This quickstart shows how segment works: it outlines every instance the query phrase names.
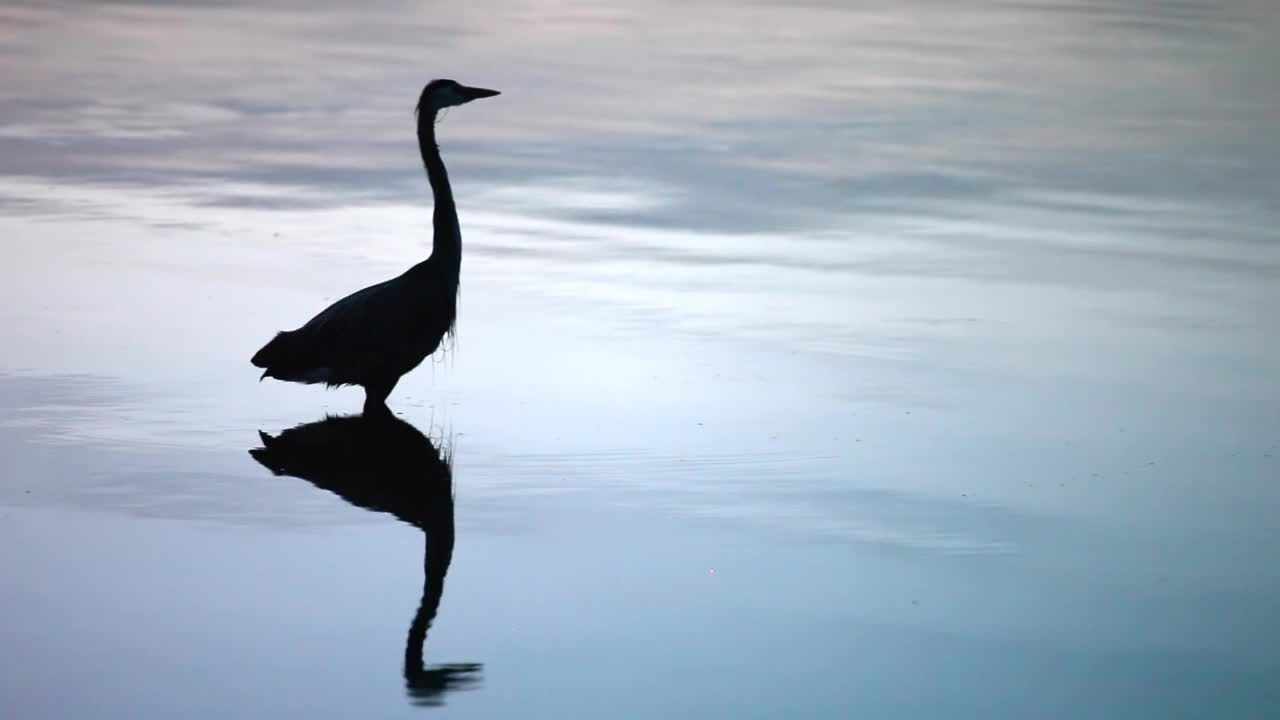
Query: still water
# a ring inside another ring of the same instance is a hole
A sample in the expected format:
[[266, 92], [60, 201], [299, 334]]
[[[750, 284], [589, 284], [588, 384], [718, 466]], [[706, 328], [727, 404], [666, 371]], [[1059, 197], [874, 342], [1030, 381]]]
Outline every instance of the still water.
[[[1280, 715], [1280, 540], [1280, 385], [1274, 376], [1280, 302], [1279, 6], [1270, 0], [818, 1], [384, 3], [6, 2], [0, 5], [0, 612], [0, 715], [6, 718], [485, 717], [1265, 718]], [[258, 381], [247, 359], [276, 330], [295, 326], [338, 296], [398, 273], [430, 251], [430, 198], [414, 145], [412, 106], [424, 81], [441, 76], [502, 90], [502, 97], [451, 111], [438, 130], [459, 203], [465, 245], [458, 341], [402, 381], [390, 401], [400, 420], [376, 429], [355, 419], [363, 394]]]

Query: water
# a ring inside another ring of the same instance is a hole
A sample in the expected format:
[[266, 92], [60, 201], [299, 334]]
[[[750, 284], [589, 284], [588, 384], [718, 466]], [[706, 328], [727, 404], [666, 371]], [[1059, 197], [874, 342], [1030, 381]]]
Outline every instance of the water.
[[[0, 7], [0, 230], [6, 257], [0, 272], [0, 575], [0, 715], [7, 717], [655, 717], [1270, 717], [1276, 714], [1280, 395], [1274, 376], [1280, 296], [1280, 143], [1276, 143], [1280, 14], [1271, 2], [684, 3], [422, 5], [86, 3], [71, 0]], [[391, 404], [410, 426], [403, 463], [359, 474], [331, 461], [323, 478], [274, 475], [248, 455], [259, 435], [358, 411], [362, 394], [258, 382], [246, 358], [277, 329], [295, 326], [329, 301], [413, 264], [429, 251], [430, 198], [415, 155], [411, 108], [422, 83], [439, 75], [503, 90], [503, 96], [452, 111], [439, 130], [461, 209], [465, 249], [458, 343], [400, 383]], [[404, 658], [433, 571], [432, 538], [456, 538], [418, 669]], [[404, 477], [431, 478], [421, 503]], [[446, 477], [430, 459], [438, 448], [453, 460]]]

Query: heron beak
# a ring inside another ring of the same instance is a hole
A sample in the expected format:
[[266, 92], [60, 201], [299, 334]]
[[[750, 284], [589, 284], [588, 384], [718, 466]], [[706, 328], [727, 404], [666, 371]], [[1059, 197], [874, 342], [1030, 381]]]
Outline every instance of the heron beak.
[[464, 97], [467, 102], [477, 99], [492, 97], [500, 94], [499, 91], [490, 89], [464, 86], [459, 86], [459, 93]]

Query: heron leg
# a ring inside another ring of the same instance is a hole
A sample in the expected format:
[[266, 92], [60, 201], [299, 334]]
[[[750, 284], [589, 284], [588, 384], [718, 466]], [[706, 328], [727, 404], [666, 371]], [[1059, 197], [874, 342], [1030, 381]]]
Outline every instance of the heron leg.
[[364, 414], [386, 414], [390, 412], [386, 404], [386, 400], [398, 381], [399, 377], [393, 377], [389, 379], [382, 379], [365, 384], [366, 396], [363, 410]]

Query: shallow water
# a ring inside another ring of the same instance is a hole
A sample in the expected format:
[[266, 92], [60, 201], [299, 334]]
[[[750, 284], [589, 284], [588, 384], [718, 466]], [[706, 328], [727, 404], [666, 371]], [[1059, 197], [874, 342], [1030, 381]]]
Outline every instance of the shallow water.
[[[0, 715], [7, 717], [400, 717], [424, 712], [463, 717], [1273, 717], [1278, 706], [1280, 387], [1274, 380], [1280, 283], [1280, 144], [1276, 140], [1280, 15], [1271, 2], [702, 3], [489, 4], [450, 9], [310, 3], [90, 3], [70, 1], [0, 5], [0, 331]], [[439, 129], [464, 223], [463, 293], [456, 344], [400, 382], [391, 405], [420, 435], [342, 435], [301, 454], [310, 470], [275, 475], [249, 455], [267, 434], [360, 410], [361, 392], [258, 382], [247, 357], [267, 338], [349, 291], [392, 275], [429, 253], [430, 197], [415, 156], [411, 109], [423, 81], [441, 75], [505, 91], [499, 98], [451, 111]], [[433, 580], [443, 582], [418, 667], [405, 653]], [[358, 472], [322, 454], [346, 441], [375, 460]], [[454, 544], [444, 571], [430, 548]]]

